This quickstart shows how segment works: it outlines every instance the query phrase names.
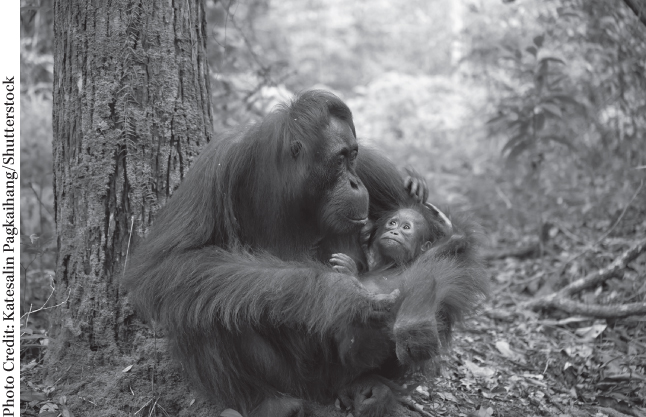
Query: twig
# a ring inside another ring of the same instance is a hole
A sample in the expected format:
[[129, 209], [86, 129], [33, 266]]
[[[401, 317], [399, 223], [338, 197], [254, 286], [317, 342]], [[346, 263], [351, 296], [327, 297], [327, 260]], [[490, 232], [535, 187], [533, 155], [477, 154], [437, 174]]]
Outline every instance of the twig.
[[612, 408], [606, 407], [597, 406], [597, 410], [602, 413], [606, 414], [610, 417], [631, 417], [628, 415], [623, 413]]
[[151, 377], [151, 389], [154, 397], [156, 394], [155, 389], [155, 378], [157, 369], [157, 365], [159, 361], [159, 352], [157, 348], [156, 325], [157, 324], [153, 321], [152, 325], [154, 345], [155, 359], [153, 362], [153, 371]]
[[63, 378], [67, 377], [67, 374], [73, 365], [73, 364], [66, 369], [62, 376], [57, 379], [52, 386], [57, 386], [55, 385], [63, 379]]
[[154, 397], [152, 398], [145, 403], [139, 410], [134, 413], [134, 415], [136, 415], [144, 409], [149, 403], [153, 401]]
[[505, 204], [507, 208], [507, 209], [511, 209], [513, 206], [513, 205], [509, 199], [503, 192], [498, 185], [497, 187], [496, 185], [495, 189], [500, 198], [502, 199]]
[[563, 298], [556, 298], [546, 306], [538, 305], [534, 306], [534, 308], [548, 307], [557, 308], [565, 312], [572, 314], [581, 314], [589, 317], [604, 318], [622, 318], [634, 315], [641, 315], [646, 314], [646, 302], [639, 302], [626, 304], [608, 305], [587, 304]]
[[586, 277], [576, 280], [565, 287], [558, 292], [566, 296], [568, 296], [581, 291], [585, 289], [593, 287], [605, 281], [619, 271], [625, 268], [629, 262], [630, 262], [646, 250], [646, 239], [642, 239], [623, 253], [622, 255], [606, 267], [594, 272], [590, 273]]
[[400, 403], [407, 407], [411, 410], [416, 412], [426, 417], [433, 417], [433, 415], [429, 413], [418, 407], [417, 408], [417, 404], [413, 402], [413, 401], [403, 397], [399, 397], [398, 400]]
[[150, 408], [148, 416], [151, 417], [153, 416], [153, 411], [154, 411], [156, 407], [158, 402], [158, 397]]
[[126, 254], [126, 258], [124, 262], [124, 267], [123, 269], [122, 282], [124, 281], [127, 263], [129, 256], [129, 250], [131, 241], [132, 233], [134, 222], [134, 217], [132, 217], [131, 220], [131, 229], [130, 227], [128, 242]]
[[34, 194], [35, 197], [40, 205], [40, 206], [44, 208], [50, 216], [54, 216], [53, 215], [47, 207], [42, 201], [36, 190], [34, 189], [32, 181], [31, 183], [30, 181], [29, 185]]
[[170, 417], [170, 416], [166, 410], [159, 404], [156, 405], [163, 411], [163, 412], [166, 416]]
[[561, 232], [562, 232], [571, 239], [577, 242], [579, 242], [583, 243], [584, 241], [582, 238], [576, 235], [572, 232], [568, 230], [568, 229], [565, 225], [560, 222], [557, 222], [557, 225]]
[[242, 29], [238, 24], [232, 16], [231, 21], [232, 26], [239, 32], [252, 58], [260, 68], [263, 77], [271, 71], [271, 65], [267, 66], [263, 63], [258, 55], [253, 49], [253, 45], [251, 41], [247, 37]]
[[79, 396], [79, 398], [80, 398], [84, 401], [88, 402], [92, 404], [96, 407], [98, 407], [98, 405], [94, 402], [86, 398]]
[[69, 289], [67, 298], [59, 304], [49, 307], [45, 307], [53, 295], [55, 291], [55, 289], [51, 275], [50, 276], [50, 286], [52, 290], [44, 304], [39, 308], [35, 310], [32, 310], [34, 304], [30, 304], [29, 311], [20, 317], [20, 321], [21, 320], [26, 317], [25, 324], [25, 328], [27, 324], [29, 317], [32, 313], [36, 313], [42, 311], [58, 307], [62, 305], [68, 301], [71, 293], [71, 288]]
[[547, 358], [549, 359], [546, 362], [546, 364], [544, 369], [542, 373], [544, 376], [550, 364], [551, 359]]
[[585, 289], [593, 287], [605, 281], [627, 266], [628, 262], [629, 263], [646, 250], [646, 239], [642, 239], [626, 251], [608, 266], [575, 281], [555, 293], [521, 304], [522, 308], [538, 309], [551, 307], [558, 308], [566, 312], [604, 318], [618, 318], [638, 314], [646, 314], [646, 302], [642, 302], [619, 305], [602, 306], [586, 304], [573, 301], [568, 298], [572, 295]]

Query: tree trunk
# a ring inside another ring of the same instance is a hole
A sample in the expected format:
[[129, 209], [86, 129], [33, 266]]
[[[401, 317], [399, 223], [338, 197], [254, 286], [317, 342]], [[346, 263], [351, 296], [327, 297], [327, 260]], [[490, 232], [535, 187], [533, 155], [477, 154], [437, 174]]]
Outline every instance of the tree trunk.
[[132, 315], [119, 283], [121, 270], [136, 236], [144, 234], [155, 214], [179, 183], [201, 148], [213, 135], [206, 47], [206, 22], [202, 0], [107, 1], [55, 0], [54, 40], [53, 137], [55, 213], [58, 251], [55, 281], [57, 307], [53, 310], [47, 363], [50, 373], [61, 369], [61, 361], [71, 360], [74, 367], [87, 370], [82, 364], [100, 365], [129, 349], [130, 335], [124, 321]]

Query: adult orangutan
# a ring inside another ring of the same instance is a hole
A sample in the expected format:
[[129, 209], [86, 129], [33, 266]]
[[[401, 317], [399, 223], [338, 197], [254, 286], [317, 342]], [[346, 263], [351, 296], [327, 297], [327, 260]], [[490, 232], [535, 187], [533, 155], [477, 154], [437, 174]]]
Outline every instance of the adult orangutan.
[[[147, 238], [136, 251], [124, 279], [131, 300], [146, 318], [160, 321], [167, 328], [170, 350], [196, 386], [208, 396], [219, 396], [226, 404], [249, 416], [289, 416], [305, 414], [305, 400], [330, 401], [342, 390], [361, 383], [360, 415], [381, 417], [387, 410], [393, 394], [375, 375], [394, 351], [389, 308], [394, 304], [393, 295], [371, 293], [355, 278], [336, 272], [326, 262], [325, 248], [340, 253], [352, 248], [363, 224], [411, 199], [396, 168], [378, 153], [358, 147], [351, 112], [339, 98], [324, 91], [309, 91], [268, 115], [263, 121], [229, 134], [207, 146], [166, 206], [161, 210]], [[371, 329], [376, 348], [357, 353], [368, 360], [357, 360], [355, 351], [343, 350], [338, 336], [361, 326]], [[479, 286], [465, 281], [462, 289], [470, 298], [477, 296]], [[409, 274], [424, 275], [425, 270], [410, 268]]]

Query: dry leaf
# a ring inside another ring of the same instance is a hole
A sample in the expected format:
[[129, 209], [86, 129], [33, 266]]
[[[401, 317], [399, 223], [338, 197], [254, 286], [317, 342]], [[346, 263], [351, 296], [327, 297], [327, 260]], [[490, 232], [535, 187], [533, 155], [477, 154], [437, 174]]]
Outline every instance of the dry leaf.
[[508, 342], [503, 340], [495, 342], [496, 347], [502, 355], [511, 360], [518, 362], [524, 362], [524, 356], [512, 350]]
[[242, 415], [236, 411], [232, 409], [225, 409], [220, 415], [220, 417], [242, 417]]
[[493, 369], [485, 367], [481, 367], [472, 362], [468, 360], [464, 360], [465, 367], [472, 373], [474, 377], [490, 377], [496, 373]]
[[583, 341], [590, 341], [596, 339], [608, 326], [604, 323], [599, 323], [592, 326], [578, 329], [575, 332], [577, 335], [582, 337]]

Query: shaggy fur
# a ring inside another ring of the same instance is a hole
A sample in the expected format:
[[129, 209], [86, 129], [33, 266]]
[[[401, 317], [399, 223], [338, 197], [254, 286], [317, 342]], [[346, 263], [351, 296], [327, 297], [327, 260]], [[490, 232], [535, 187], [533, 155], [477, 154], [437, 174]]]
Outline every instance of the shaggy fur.
[[[393, 402], [389, 388], [372, 377], [394, 353], [391, 315], [382, 309], [390, 305], [354, 280], [327, 267], [318, 248], [337, 245], [357, 235], [367, 214], [372, 220], [410, 200], [397, 169], [378, 153], [362, 147], [355, 161], [356, 140], [352, 116], [346, 105], [330, 92], [309, 91], [267, 116], [262, 122], [231, 133], [208, 145], [193, 165], [190, 172], [158, 216], [145, 241], [136, 250], [123, 279], [131, 301], [146, 319], [160, 321], [167, 329], [171, 350], [197, 388], [208, 397], [216, 397], [245, 415], [291, 415], [305, 410], [303, 400], [331, 401], [344, 388], [358, 395], [366, 389], [354, 390], [350, 387], [371, 385], [376, 395], [368, 402], [359, 401], [361, 416], [382, 417]], [[479, 286], [450, 276], [434, 278], [465, 294], [444, 294], [448, 291], [437, 290], [442, 304], [434, 308], [446, 310], [447, 323], [455, 314], [454, 303], [469, 300]], [[359, 353], [365, 360], [342, 360], [342, 335], [355, 328], [365, 329], [378, 343]], [[405, 272], [406, 280], [414, 281], [416, 276], [427, 276], [424, 263]]]
[[[432, 235], [424, 238], [436, 242], [432, 248], [407, 265], [386, 270], [375, 270], [361, 276], [360, 281], [372, 292], [386, 294], [398, 289], [400, 295], [394, 307], [391, 330], [399, 371], [404, 371], [407, 366], [417, 366], [438, 357], [442, 349], [449, 346], [453, 327], [464, 319], [488, 293], [488, 283], [478, 253], [482, 240], [478, 225], [463, 217], [453, 216], [450, 230], [435, 224], [437, 219], [427, 217]], [[366, 357], [363, 353], [372, 349], [380, 349], [379, 332], [367, 331], [364, 326], [344, 332], [345, 339], [339, 341], [344, 362], [353, 366], [367, 366], [366, 361], [373, 359], [370, 354]], [[391, 368], [382, 370], [385, 375], [396, 375], [402, 373]], [[383, 220], [378, 220], [374, 228], [376, 231]], [[389, 218], [392, 213], [387, 213], [383, 218]], [[414, 205], [406, 205], [418, 210]]]

